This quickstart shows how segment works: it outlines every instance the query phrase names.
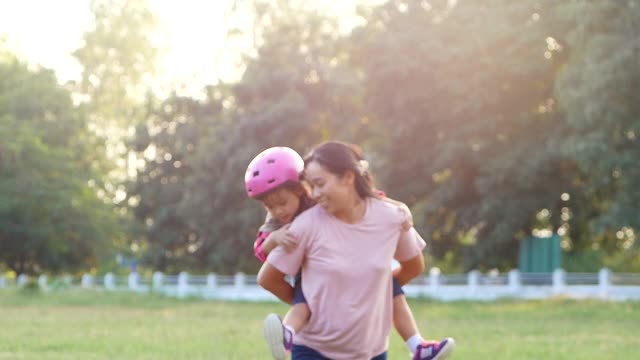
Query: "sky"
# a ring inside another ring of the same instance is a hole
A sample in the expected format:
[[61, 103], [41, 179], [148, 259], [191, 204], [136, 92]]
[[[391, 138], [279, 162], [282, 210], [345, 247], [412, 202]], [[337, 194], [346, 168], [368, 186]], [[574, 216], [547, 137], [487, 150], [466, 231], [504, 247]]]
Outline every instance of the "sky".
[[[239, 52], [250, 50], [250, 42], [236, 42], [232, 44], [225, 40], [227, 28], [251, 23], [250, 17], [237, 12], [230, 16], [233, 0], [148, 0], [149, 6], [159, 19], [159, 25], [153, 41], [161, 51], [158, 67], [157, 85], [164, 87], [181, 86], [192, 89], [200, 89], [205, 85], [214, 84], [221, 80], [229, 82], [238, 80], [241, 74]], [[55, 70], [60, 83], [79, 78], [81, 69], [79, 65], [70, 54], [82, 45], [82, 34], [91, 27], [90, 0], [0, 0], [0, 41], [4, 40], [9, 49], [22, 59]], [[314, 9], [338, 17], [347, 28], [356, 24], [354, 9], [357, 3], [377, 4], [384, 0], [344, 0], [340, 1], [306, 0]], [[240, 0], [240, 6], [249, 2]]]

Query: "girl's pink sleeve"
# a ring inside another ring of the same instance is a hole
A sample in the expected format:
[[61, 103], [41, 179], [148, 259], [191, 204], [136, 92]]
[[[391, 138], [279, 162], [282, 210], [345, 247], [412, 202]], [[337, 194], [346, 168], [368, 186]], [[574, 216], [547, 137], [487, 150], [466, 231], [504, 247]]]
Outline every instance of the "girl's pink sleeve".
[[270, 232], [264, 232], [262, 231], [258, 233], [258, 236], [254, 243], [254, 254], [258, 260], [262, 262], [263, 263], [266, 261], [267, 257], [263, 250], [262, 245], [268, 236]]

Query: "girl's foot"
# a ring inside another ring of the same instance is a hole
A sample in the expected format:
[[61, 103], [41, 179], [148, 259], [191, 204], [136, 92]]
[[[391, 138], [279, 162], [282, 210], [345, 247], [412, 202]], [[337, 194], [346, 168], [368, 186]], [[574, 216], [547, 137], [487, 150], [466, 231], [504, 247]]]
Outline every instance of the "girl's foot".
[[280, 317], [276, 314], [270, 314], [265, 318], [263, 330], [265, 339], [272, 353], [273, 359], [278, 360], [286, 360], [291, 350], [293, 338], [291, 331], [285, 328]]
[[417, 347], [412, 360], [441, 360], [446, 358], [453, 350], [455, 346], [455, 342], [453, 338], [446, 338], [440, 342], [436, 341], [425, 341]]

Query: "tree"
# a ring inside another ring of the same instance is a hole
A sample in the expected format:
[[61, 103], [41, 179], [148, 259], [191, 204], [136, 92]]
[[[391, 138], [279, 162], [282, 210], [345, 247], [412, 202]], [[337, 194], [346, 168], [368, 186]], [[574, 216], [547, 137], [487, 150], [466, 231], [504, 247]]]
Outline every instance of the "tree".
[[[243, 78], [238, 84], [229, 85], [219, 84], [210, 88], [207, 100], [198, 107], [202, 109], [216, 109], [208, 112], [191, 109], [184, 124], [185, 130], [194, 135], [194, 153], [186, 155], [183, 165], [190, 170], [178, 176], [181, 194], [180, 207], [171, 209], [172, 219], [180, 221], [172, 240], [157, 240], [158, 248], [157, 255], [163, 247], [173, 257], [164, 260], [175, 264], [194, 260], [198, 268], [228, 273], [240, 270], [256, 272], [258, 265], [252, 255], [251, 248], [256, 231], [264, 218], [264, 213], [257, 203], [246, 198], [243, 184], [244, 172], [250, 160], [262, 150], [275, 145], [290, 146], [303, 154], [307, 147], [321, 140], [339, 136], [347, 140], [363, 137], [366, 128], [360, 120], [357, 80], [344, 66], [344, 58], [335, 25], [325, 18], [305, 12], [296, 12], [287, 7], [269, 10], [268, 26], [260, 27], [261, 43], [255, 58], [249, 59]], [[185, 144], [177, 132], [164, 141], [157, 137], [150, 142], [162, 141], [162, 152], [171, 152], [172, 158], [183, 153], [176, 144]], [[155, 207], [151, 211], [153, 223], [158, 223], [162, 203], [153, 195]], [[168, 116], [166, 120], [177, 119], [175, 113]]]
[[127, 187], [129, 202], [133, 205], [135, 218], [143, 225], [142, 258], [144, 264], [161, 271], [177, 272], [187, 269], [201, 269], [203, 265], [194, 253], [200, 248], [202, 241], [200, 234], [192, 227], [189, 218], [183, 214], [179, 207], [187, 193], [187, 181], [191, 175], [199, 170], [195, 168], [195, 152], [202, 144], [202, 138], [215, 129], [217, 120], [223, 109], [219, 99], [218, 89], [211, 88], [207, 100], [196, 100], [174, 94], [158, 105], [151, 104], [147, 122], [138, 126], [135, 139], [132, 144], [144, 160], [144, 166], [140, 167], [136, 177]]
[[154, 101], [150, 88], [158, 51], [149, 39], [156, 24], [156, 18], [148, 8], [146, 0], [91, 0], [91, 10], [94, 20], [93, 27], [84, 34], [82, 46], [72, 54], [83, 67], [81, 81], [72, 88], [76, 98], [80, 99], [85, 107], [90, 120], [90, 129], [106, 142], [105, 154], [110, 166], [108, 174], [93, 179], [97, 187], [120, 206], [121, 221], [124, 226], [129, 227], [127, 237], [114, 244], [118, 251], [133, 256], [132, 251], [136, 249], [135, 241], [140, 235], [140, 229], [132, 220], [128, 203], [121, 201], [126, 198], [126, 186], [137, 169], [137, 164], [144, 160], [136, 158], [136, 152], [129, 147], [129, 141], [136, 128], [142, 123], [147, 115], [146, 103]]
[[637, 60], [640, 48], [636, 35], [640, 29], [640, 7], [634, 2], [605, 1], [597, 2], [574, 2], [566, 3], [561, 13], [572, 26], [568, 38], [571, 50], [567, 65], [560, 74], [555, 86], [555, 92], [559, 108], [564, 117], [553, 137], [553, 151], [573, 160], [576, 166], [575, 185], [570, 193], [573, 218], [570, 223], [571, 241], [570, 245], [574, 253], [591, 249], [600, 249], [611, 255], [618, 254], [608, 261], [608, 265], [616, 269], [634, 262], [634, 270], [640, 268], [640, 254], [633, 229], [638, 229], [640, 221], [637, 215], [640, 198], [640, 169], [636, 160], [640, 157], [640, 149], [637, 138], [640, 130], [640, 64]]
[[570, 256], [598, 247], [606, 250], [601, 261], [621, 269], [626, 260], [640, 264], [634, 230], [637, 226], [637, 181], [638, 85], [637, 43], [638, 7], [632, 2], [554, 2], [493, 0], [482, 2], [419, 1], [393, 0], [376, 7], [360, 9], [366, 23], [347, 36], [339, 36], [333, 21], [297, 9], [284, 0], [274, 7], [260, 1], [255, 31], [256, 54], [247, 57], [245, 74], [237, 84], [218, 84], [209, 88], [204, 101], [174, 96], [152, 107], [150, 120], [136, 132], [138, 151], [153, 149], [132, 193], [139, 197], [138, 218], [147, 223], [150, 264], [176, 269], [182, 266], [228, 273], [239, 270], [253, 272], [258, 268], [249, 249], [264, 212], [244, 194], [242, 180], [247, 164], [257, 153], [271, 146], [289, 146], [302, 153], [320, 140], [337, 139], [363, 144], [382, 189], [411, 206], [417, 227], [430, 243], [434, 256], [465, 268], [515, 267], [519, 240], [532, 234], [559, 233]]
[[107, 248], [113, 239], [121, 236], [112, 204], [107, 203], [92, 186], [91, 179], [101, 177], [103, 159], [100, 151], [104, 145], [87, 129], [87, 118], [81, 110], [73, 107], [70, 93], [59, 86], [52, 72], [48, 70], [29, 70], [28, 66], [11, 55], [1, 53], [0, 60], [0, 262], [18, 273], [29, 273], [71, 271], [96, 266], [100, 253]]
[[155, 71], [155, 64], [158, 52], [149, 39], [156, 24], [156, 18], [148, 8], [146, 0], [91, 0], [91, 9], [94, 19], [94, 27], [84, 34], [83, 45], [72, 54], [83, 67], [81, 80], [74, 90], [80, 95], [87, 107], [92, 129], [107, 141], [107, 158], [114, 162], [114, 169], [108, 178], [95, 180], [105, 184], [109, 196], [115, 198], [118, 190], [123, 193], [123, 182], [127, 180], [127, 174], [134, 167], [135, 159], [129, 159], [135, 154], [126, 147], [126, 141], [134, 130], [145, 118], [145, 102], [150, 95], [150, 81]]
[[460, 256], [465, 268], [500, 266], [512, 266], [516, 260], [518, 233], [530, 233], [537, 210], [555, 206], [567, 182], [561, 159], [548, 152], [543, 138], [553, 131], [556, 115], [551, 110], [554, 80], [565, 54], [556, 51], [553, 59], [545, 58], [548, 42], [563, 34], [564, 24], [554, 21], [554, 5], [532, 1], [510, 2], [497, 0], [483, 3], [461, 2], [453, 9], [446, 2], [391, 1], [368, 14], [368, 25], [354, 31], [352, 62], [364, 72], [367, 104], [373, 111], [374, 121], [382, 123], [387, 135], [379, 157], [386, 160], [379, 165], [390, 194], [412, 205], [417, 224], [432, 242], [435, 255], [440, 258], [449, 252]]
[[127, 131], [129, 127], [136, 125], [143, 116], [135, 112], [143, 102], [149, 86], [149, 82], [154, 73], [158, 50], [154, 47], [149, 38], [156, 25], [156, 18], [149, 9], [145, 0], [92, 0], [91, 9], [94, 19], [94, 27], [84, 34], [83, 46], [76, 50], [73, 54], [83, 67], [82, 76], [78, 91], [86, 96], [96, 126], [101, 135], [106, 135], [110, 128], [117, 128]]

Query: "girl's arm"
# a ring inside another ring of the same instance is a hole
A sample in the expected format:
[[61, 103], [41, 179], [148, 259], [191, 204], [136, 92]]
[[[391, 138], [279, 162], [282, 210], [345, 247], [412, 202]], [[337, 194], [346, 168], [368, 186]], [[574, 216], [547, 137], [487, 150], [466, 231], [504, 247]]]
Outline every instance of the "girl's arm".
[[256, 240], [256, 244], [260, 242], [257, 246], [254, 245], [257, 249], [259, 246], [261, 251], [264, 255], [264, 260], [260, 260], [263, 262], [266, 260], [266, 256], [279, 244], [275, 241], [274, 232], [260, 232]]
[[268, 254], [265, 250], [264, 244], [269, 234], [268, 232], [264, 232], [260, 231], [255, 241], [254, 242], [254, 254], [257, 259], [261, 262], [265, 262]]
[[267, 211], [264, 224], [260, 228], [258, 232], [256, 240], [254, 242], [254, 254], [260, 261], [264, 263], [268, 255], [277, 245], [277, 243], [274, 243], [271, 234], [279, 229], [281, 226], [275, 218]]
[[403, 286], [411, 280], [416, 277], [424, 273], [425, 268], [424, 259], [421, 253], [420, 254], [408, 260], [404, 261], [399, 261], [400, 265], [400, 270], [394, 271], [394, 275], [396, 279], [397, 279], [401, 286]]
[[289, 225], [284, 226], [271, 232], [259, 232], [258, 237], [254, 243], [254, 254], [261, 262], [265, 262], [268, 255], [272, 250], [278, 246], [281, 246], [288, 252], [296, 248], [297, 242], [293, 236], [288, 231]]
[[276, 296], [285, 303], [290, 304], [293, 302], [294, 290], [289, 283], [285, 281], [284, 274], [275, 267], [267, 262], [265, 262], [258, 274], [257, 280], [259, 285]]

